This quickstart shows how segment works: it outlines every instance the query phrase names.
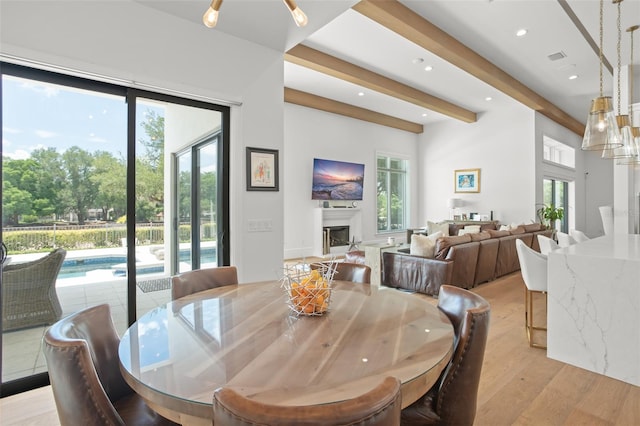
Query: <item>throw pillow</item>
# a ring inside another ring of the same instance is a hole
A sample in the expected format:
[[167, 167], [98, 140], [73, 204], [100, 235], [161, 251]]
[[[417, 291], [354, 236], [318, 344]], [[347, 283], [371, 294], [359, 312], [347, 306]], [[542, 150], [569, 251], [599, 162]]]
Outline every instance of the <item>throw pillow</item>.
[[464, 228], [464, 230], [468, 231], [468, 233], [476, 233], [480, 232], [480, 225], [466, 225]]
[[480, 231], [480, 227], [479, 225], [477, 226], [466, 226], [458, 231], [457, 235], [460, 236], [468, 234], [472, 234], [479, 233]]
[[427, 224], [427, 234], [429, 235], [434, 234], [439, 231], [443, 232], [443, 236], [449, 236], [449, 224], [445, 222], [441, 223], [436, 223], [428, 221]]
[[436, 240], [443, 235], [441, 231], [436, 232], [436, 233], [426, 236], [418, 234], [413, 234], [411, 237], [410, 254], [429, 258], [433, 258], [435, 251]]

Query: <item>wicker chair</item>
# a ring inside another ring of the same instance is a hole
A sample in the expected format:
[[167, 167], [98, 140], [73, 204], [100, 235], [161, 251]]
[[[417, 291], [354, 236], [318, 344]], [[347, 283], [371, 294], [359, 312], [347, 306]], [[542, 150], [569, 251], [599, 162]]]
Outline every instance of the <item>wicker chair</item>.
[[2, 325], [3, 331], [7, 331], [55, 323], [61, 317], [62, 309], [58, 299], [55, 286], [56, 280], [66, 254], [65, 249], [56, 249], [47, 255], [34, 261], [5, 265], [2, 272]]

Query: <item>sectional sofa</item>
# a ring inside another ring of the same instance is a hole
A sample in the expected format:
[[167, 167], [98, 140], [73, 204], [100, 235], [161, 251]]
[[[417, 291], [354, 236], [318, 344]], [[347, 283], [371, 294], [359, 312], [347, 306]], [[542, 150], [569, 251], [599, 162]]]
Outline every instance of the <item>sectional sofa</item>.
[[[412, 255], [409, 249], [402, 249], [384, 252], [382, 256], [382, 285], [414, 291], [430, 295], [437, 296], [441, 285], [448, 284], [468, 289], [516, 271], [520, 269], [515, 242], [519, 238], [535, 250], [539, 251], [537, 235], [541, 234], [550, 237], [552, 232], [539, 224], [521, 225], [510, 230], [496, 230], [496, 224], [483, 227], [480, 232], [437, 238], [434, 258]], [[450, 229], [450, 233], [457, 234], [457, 229]]]

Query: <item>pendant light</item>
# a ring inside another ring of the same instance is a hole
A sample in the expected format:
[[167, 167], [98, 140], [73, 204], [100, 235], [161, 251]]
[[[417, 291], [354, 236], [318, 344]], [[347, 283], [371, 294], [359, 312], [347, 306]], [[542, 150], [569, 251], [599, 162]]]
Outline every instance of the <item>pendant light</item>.
[[295, 22], [298, 27], [303, 27], [308, 23], [308, 19], [304, 12], [299, 8], [294, 0], [283, 0], [285, 4], [289, 10]]
[[633, 141], [633, 137], [631, 133], [631, 127], [628, 114], [623, 114], [621, 108], [621, 29], [620, 25], [621, 19], [621, 5], [623, 0], [613, 0], [613, 4], [617, 4], [617, 94], [617, 114], [615, 117], [620, 134], [620, 138], [621, 146], [609, 149], [604, 149], [602, 153], [602, 158], [605, 159], [631, 158], [637, 156], [637, 150]]
[[[640, 25], [634, 25], [625, 30], [630, 33], [630, 46], [631, 54], [630, 52], [629, 74], [630, 78], [629, 89], [629, 108], [628, 108], [630, 119], [632, 122], [634, 114], [633, 108], [634, 80], [633, 62], [634, 46], [634, 32], [640, 28]], [[640, 164], [640, 127], [635, 127], [631, 126], [632, 145], [635, 150], [635, 155], [628, 158], [622, 158], [618, 160], [617, 164], [622, 165], [633, 165]]]
[[586, 126], [582, 146], [582, 150], [597, 150], [610, 149], [621, 146], [620, 139], [620, 134], [614, 117], [611, 98], [603, 96], [603, 0], [600, 0], [600, 21], [599, 34], [600, 38], [599, 55], [600, 69], [599, 74], [600, 92], [600, 96], [592, 100], [591, 107]]
[[203, 24], [209, 28], [212, 28], [216, 26], [218, 19], [219, 14], [219, 10], [221, 6], [223, 0], [212, 0], [210, 6], [207, 10], [203, 16]]
[[[212, 28], [216, 26], [218, 20], [220, 8], [223, 0], [212, 0], [210, 6], [204, 14], [203, 17], [203, 24], [209, 28]], [[308, 19], [306, 15], [297, 5], [295, 0], [283, 0], [293, 17], [295, 24], [299, 27], [303, 27], [308, 23]]]

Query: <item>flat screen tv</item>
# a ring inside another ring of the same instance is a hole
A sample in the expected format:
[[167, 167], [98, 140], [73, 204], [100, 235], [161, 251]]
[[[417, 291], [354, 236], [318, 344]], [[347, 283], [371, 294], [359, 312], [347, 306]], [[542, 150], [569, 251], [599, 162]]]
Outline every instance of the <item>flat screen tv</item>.
[[362, 200], [363, 194], [364, 168], [364, 164], [346, 162], [322, 159], [315, 158], [313, 168], [312, 195], [312, 200]]

